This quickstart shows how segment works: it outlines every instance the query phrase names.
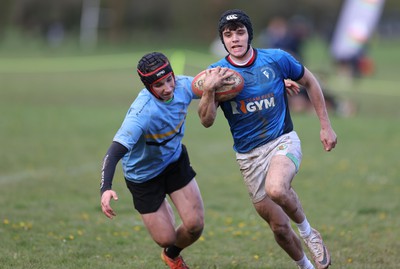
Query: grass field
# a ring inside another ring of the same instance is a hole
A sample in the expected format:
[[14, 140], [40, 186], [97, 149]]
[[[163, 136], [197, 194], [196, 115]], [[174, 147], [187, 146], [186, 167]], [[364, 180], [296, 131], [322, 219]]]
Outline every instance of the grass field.
[[[160, 249], [153, 243], [142, 224], [139, 216], [133, 209], [130, 195], [125, 187], [120, 169], [115, 176], [114, 187], [120, 198], [113, 206], [119, 216], [110, 221], [102, 214], [99, 205], [99, 184], [101, 160], [140, 86], [134, 67], [144, 51], [124, 52], [88, 56], [36, 57], [9, 57], [0, 52], [0, 146], [0, 268], [13, 269], [139, 268], [165, 268], [159, 258]], [[295, 127], [302, 140], [304, 157], [300, 172], [293, 182], [310, 221], [323, 234], [332, 256], [333, 268], [370, 269], [393, 269], [399, 267], [400, 231], [400, 175], [398, 151], [400, 147], [400, 119], [399, 60], [398, 44], [373, 47], [372, 53], [376, 60], [377, 72], [375, 76], [353, 83], [331, 75], [327, 79], [327, 86], [340, 98], [354, 102], [358, 110], [356, 116], [345, 118], [333, 114], [331, 120], [339, 138], [339, 143], [333, 152], [325, 153], [319, 141], [319, 128], [317, 119], [312, 115], [303, 114], [293, 115]], [[182, 253], [191, 268], [228, 269], [267, 268], [276, 269], [295, 268], [289, 258], [276, 244], [268, 228], [256, 214], [252, 207], [234, 159], [230, 134], [221, 113], [213, 128], [206, 129], [200, 126], [194, 103], [188, 116], [185, 139], [204, 199], [206, 214], [206, 227], [203, 235], [197, 243]], [[194, 75], [213, 61], [212, 57], [200, 52], [184, 51], [186, 56], [185, 74]], [[323, 70], [328, 66], [324, 49], [311, 51], [315, 57], [309, 57], [310, 69]], [[168, 56], [173, 56], [174, 50], [164, 50]]]

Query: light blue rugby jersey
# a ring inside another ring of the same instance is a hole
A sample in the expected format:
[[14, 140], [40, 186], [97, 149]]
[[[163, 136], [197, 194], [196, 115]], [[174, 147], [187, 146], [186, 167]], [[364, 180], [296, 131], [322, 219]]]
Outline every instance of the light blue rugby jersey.
[[122, 164], [124, 175], [126, 179], [134, 182], [141, 183], [151, 179], [158, 175], [170, 164], [178, 159], [181, 153], [181, 142], [184, 135], [185, 127], [185, 123], [188, 107], [193, 98], [197, 98], [193, 93], [191, 89], [191, 83], [194, 77], [182, 76], [176, 76], [176, 85], [174, 93], [174, 98], [169, 104], [157, 99], [146, 89], [142, 90], [130, 107], [120, 128], [115, 135], [113, 140], [125, 146], [129, 151], [122, 159]]
[[249, 151], [293, 130], [293, 124], [289, 112], [287, 97], [284, 83], [284, 79], [300, 80], [304, 73], [304, 66], [288, 53], [282, 50], [276, 49], [255, 49], [255, 59], [253, 63], [248, 66], [237, 66], [232, 64], [225, 58], [209, 66], [212, 67], [220, 66], [230, 68], [239, 72], [244, 77], [244, 88], [240, 94], [233, 99], [220, 104], [225, 116], [229, 123], [234, 142], [233, 149], [238, 152], [244, 153]]

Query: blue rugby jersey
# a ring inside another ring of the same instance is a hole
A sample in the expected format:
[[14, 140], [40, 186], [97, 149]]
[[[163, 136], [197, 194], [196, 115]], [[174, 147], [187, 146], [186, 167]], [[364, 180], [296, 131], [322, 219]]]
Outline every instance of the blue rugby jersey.
[[215, 63], [210, 65], [210, 68], [219, 66], [223, 67], [227, 67], [238, 72], [243, 76], [244, 82], [244, 88], [240, 94], [233, 99], [219, 104], [225, 116], [228, 121], [234, 142], [233, 149], [240, 153], [245, 153], [274, 139], [293, 130], [293, 124], [289, 112], [287, 96], [285, 89], [284, 79], [291, 79], [295, 81], [301, 79], [304, 73], [304, 66], [288, 53], [282, 50], [276, 49], [254, 49], [255, 57], [254, 61], [248, 66], [237, 66], [228, 61], [226, 57]]
[[185, 123], [188, 107], [193, 98], [197, 98], [193, 93], [191, 89], [191, 83], [194, 77], [182, 76], [176, 76], [175, 84], [174, 98], [169, 104], [155, 98], [146, 88], [142, 90], [130, 107], [120, 128], [115, 135], [113, 140], [125, 146], [129, 151], [122, 159], [122, 165], [125, 178], [133, 182], [142, 183], [158, 175], [171, 163], [177, 160], [181, 153], [181, 144], [185, 129]]

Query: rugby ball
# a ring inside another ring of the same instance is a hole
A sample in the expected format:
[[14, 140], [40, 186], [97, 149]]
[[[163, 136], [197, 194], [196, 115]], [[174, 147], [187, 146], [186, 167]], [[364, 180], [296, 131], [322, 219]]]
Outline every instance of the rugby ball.
[[[215, 90], [215, 100], [218, 102], [222, 102], [227, 101], [235, 97], [242, 91], [244, 84], [243, 78], [237, 71], [230, 69], [234, 74], [226, 79], [229, 80], [234, 80], [235, 83], [231, 85], [225, 85]], [[192, 82], [192, 91], [196, 96], [201, 97], [203, 93], [203, 85], [205, 77], [205, 70], [204, 70], [195, 76]]]

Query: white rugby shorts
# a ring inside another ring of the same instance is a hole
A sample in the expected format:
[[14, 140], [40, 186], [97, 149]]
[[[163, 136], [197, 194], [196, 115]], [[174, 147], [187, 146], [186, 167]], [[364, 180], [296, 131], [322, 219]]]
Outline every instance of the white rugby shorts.
[[236, 160], [238, 164], [249, 193], [253, 203], [256, 203], [262, 200], [266, 196], [265, 185], [265, 181], [271, 159], [274, 155], [283, 155], [288, 157], [294, 164], [296, 168], [296, 173], [297, 173], [302, 159], [301, 142], [296, 132], [292, 131], [277, 138], [276, 139], [254, 149], [246, 153], [236, 153]]

